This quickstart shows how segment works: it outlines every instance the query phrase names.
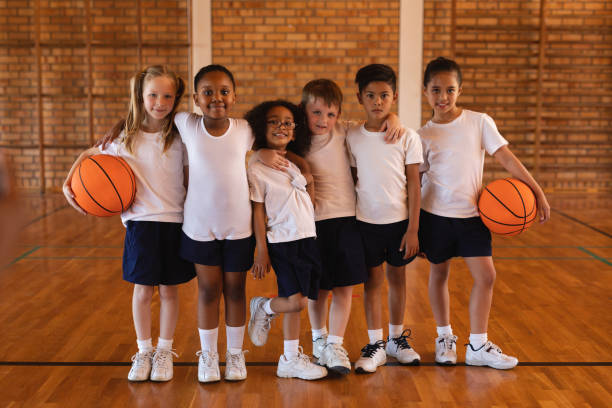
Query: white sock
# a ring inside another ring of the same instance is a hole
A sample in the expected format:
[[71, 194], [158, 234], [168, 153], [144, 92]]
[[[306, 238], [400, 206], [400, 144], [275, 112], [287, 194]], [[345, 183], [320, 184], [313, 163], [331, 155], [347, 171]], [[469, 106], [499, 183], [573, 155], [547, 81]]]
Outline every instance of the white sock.
[[198, 329], [200, 337], [201, 349], [202, 351], [217, 352], [218, 331], [218, 327], [213, 329]]
[[397, 325], [389, 324], [389, 338], [396, 338], [400, 336], [402, 334], [403, 330], [403, 325]]
[[238, 354], [242, 351], [244, 335], [245, 330], [245, 326], [233, 327], [226, 325], [227, 349], [231, 354]]
[[162, 339], [160, 336], [158, 339], [157, 348], [163, 350], [170, 350], [172, 349], [173, 339]]
[[384, 340], [383, 339], [383, 330], [381, 327], [380, 329], [370, 330], [368, 330], [368, 335], [370, 344], [374, 344], [378, 341]]
[[284, 340], [284, 355], [287, 360], [292, 360], [296, 358], [297, 358], [299, 351], [299, 339], [295, 339], [297, 340]]
[[327, 338], [327, 343], [330, 344], [337, 344], [342, 345], [343, 341], [343, 337], [340, 336], [330, 335]]
[[144, 353], [149, 352], [153, 350], [152, 340], [150, 337], [149, 339], [143, 340], [137, 340], [138, 349], [139, 353]]
[[437, 326], [436, 328], [438, 336], [438, 337], [447, 336], [452, 336], [453, 334], [452, 330], [451, 325], [446, 325], [448, 326]]
[[272, 315], [276, 314], [271, 308], [271, 303], [272, 299], [268, 299], [263, 305], [264, 310], [268, 315]]
[[475, 350], [476, 350], [483, 346], [487, 341], [488, 340], [487, 333], [476, 334], [470, 333], [469, 338], [469, 342]]
[[328, 332], [326, 327], [324, 326], [323, 328], [319, 329], [312, 329], [312, 337], [313, 341], [319, 338], [322, 338], [328, 335]]

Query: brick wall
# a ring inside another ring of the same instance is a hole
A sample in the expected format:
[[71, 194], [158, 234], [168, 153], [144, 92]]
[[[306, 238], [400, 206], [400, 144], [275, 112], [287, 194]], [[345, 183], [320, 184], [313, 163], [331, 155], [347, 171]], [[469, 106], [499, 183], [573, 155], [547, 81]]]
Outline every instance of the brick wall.
[[[612, 3], [604, 0], [567, 2], [546, 0], [544, 12], [545, 27], [541, 103], [541, 124], [538, 179], [547, 190], [611, 191], [612, 187], [612, 76]], [[534, 171], [538, 92], [538, 72], [540, 44], [540, 0], [510, 1], [496, 0], [456, 1], [454, 33], [451, 1], [426, 0], [425, 4], [424, 63], [440, 55], [454, 57], [463, 68], [464, 82], [460, 103], [467, 108], [489, 113], [495, 120], [501, 132], [511, 143], [511, 148], [529, 169]], [[487, 158], [487, 180], [508, 175], [492, 159]], [[430, 117], [431, 112], [425, 101], [423, 105], [423, 119]]]
[[[85, 0], [0, 1], [0, 95], [0, 147], [14, 160], [19, 186], [37, 191], [42, 185], [40, 170], [36, 26], [40, 21], [42, 114], [46, 189], [58, 191], [71, 161], [92, 139], [102, 135], [115, 120], [125, 114], [128, 94], [127, 79], [138, 67], [155, 63], [167, 64], [191, 83], [189, 73], [189, 1], [140, 1], [140, 12], [132, 1]], [[399, 1], [211, 1], [213, 62], [227, 65], [236, 75], [238, 99], [233, 114], [238, 117], [257, 102], [279, 96], [297, 102], [304, 83], [320, 76], [334, 79], [345, 93], [344, 118], [362, 118], [362, 111], [355, 99], [354, 74], [360, 66], [373, 62], [386, 63], [398, 70]], [[539, 163], [539, 179], [548, 190], [612, 191], [612, 74], [612, 3], [605, 0], [545, 1], [546, 37], [542, 80]], [[540, 46], [540, 0], [457, 0], [454, 12], [451, 0], [425, 0], [424, 63], [439, 55], [455, 57], [464, 69], [464, 94], [459, 100], [465, 107], [490, 113], [520, 159], [531, 169], [535, 166], [538, 89], [538, 58]], [[490, 158], [487, 162], [487, 179], [506, 175]], [[430, 116], [429, 108], [423, 103], [423, 120]], [[91, 39], [91, 57], [87, 51], [87, 38]], [[91, 84], [91, 116], [88, 95]]]

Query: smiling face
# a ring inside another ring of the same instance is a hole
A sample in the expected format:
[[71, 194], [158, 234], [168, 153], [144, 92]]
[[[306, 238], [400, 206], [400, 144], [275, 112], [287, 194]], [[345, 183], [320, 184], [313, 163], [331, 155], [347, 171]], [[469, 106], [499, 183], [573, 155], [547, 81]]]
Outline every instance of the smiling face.
[[374, 81], [376, 82], [371, 82], [357, 94], [359, 102], [363, 106], [366, 113], [368, 122], [373, 121], [377, 122], [386, 120], [391, 110], [392, 106], [395, 102], [397, 98], [397, 94], [393, 90], [389, 83], [380, 81]]
[[305, 106], [305, 111], [310, 132], [314, 135], [323, 135], [329, 133], [334, 128], [339, 116], [339, 107], [334, 104], [328, 105], [322, 98], [313, 98]]
[[202, 111], [204, 118], [218, 120], [227, 118], [232, 107], [235, 102], [235, 92], [233, 84], [230, 78], [224, 72], [218, 71], [211, 71], [206, 74], [199, 80], [194, 98], [194, 102]]
[[266, 117], [267, 126], [266, 127], [266, 140], [268, 148], [280, 150], [285, 150], [286, 146], [294, 139], [294, 126], [295, 126], [293, 114], [288, 109], [283, 106], [274, 106], [267, 112]]
[[171, 113], [176, 97], [176, 86], [174, 82], [171, 78], [164, 76], [157, 76], [146, 81], [143, 90], [143, 102], [146, 115], [145, 119], [149, 125], [154, 125], [162, 121], [167, 115]]
[[454, 119], [461, 111], [456, 105], [457, 100], [462, 90], [458, 82], [457, 72], [451, 71], [444, 71], [434, 74], [424, 89], [424, 94], [429, 104], [434, 111], [434, 115], [433, 120], [437, 122], [444, 122]]

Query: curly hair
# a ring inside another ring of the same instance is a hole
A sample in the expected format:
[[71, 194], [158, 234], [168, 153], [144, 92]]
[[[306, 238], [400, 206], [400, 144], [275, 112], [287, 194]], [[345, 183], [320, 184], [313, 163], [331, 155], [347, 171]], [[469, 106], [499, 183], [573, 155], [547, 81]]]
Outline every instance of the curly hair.
[[266, 117], [268, 112], [274, 107], [281, 106], [289, 110], [293, 114], [293, 119], [296, 124], [294, 131], [294, 140], [287, 145], [287, 150], [291, 151], [297, 155], [304, 156], [310, 148], [311, 142], [311, 135], [307, 128], [302, 110], [296, 105], [285, 100], [275, 100], [260, 103], [247, 112], [244, 117], [248, 122], [253, 132], [255, 139], [253, 147], [256, 150], [267, 147], [266, 132], [267, 134], [267, 122]]

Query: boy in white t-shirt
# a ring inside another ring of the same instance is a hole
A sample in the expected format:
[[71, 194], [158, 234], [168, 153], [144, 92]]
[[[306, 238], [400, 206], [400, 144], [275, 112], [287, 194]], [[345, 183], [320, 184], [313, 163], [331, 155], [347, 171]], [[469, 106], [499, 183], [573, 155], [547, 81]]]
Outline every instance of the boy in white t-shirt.
[[[408, 130], [396, 144], [384, 143], [384, 133], [377, 131], [388, 116], [391, 108], [397, 99], [396, 84], [396, 75], [390, 67], [380, 64], [372, 64], [359, 69], [355, 80], [359, 89], [357, 96], [360, 103], [364, 108], [367, 118], [365, 124], [349, 129], [347, 139], [353, 174], [356, 183], [357, 201], [356, 215], [365, 248], [368, 277], [364, 287], [364, 300], [369, 340], [355, 366], [356, 372], [375, 372], [378, 366], [385, 364], [387, 355], [394, 357], [402, 364], [419, 364], [420, 356], [408, 345], [409, 330], [403, 331], [403, 322], [406, 298], [406, 282], [405, 265], [413, 260], [419, 250], [418, 235], [420, 201], [419, 166], [422, 161], [422, 148], [418, 135], [412, 130]], [[389, 282], [389, 334], [386, 344], [383, 338], [381, 303], [384, 275], [383, 262], [387, 263], [387, 278]]]
[[550, 208], [542, 189], [520, 162], [507, 147], [508, 142], [501, 136], [493, 120], [487, 114], [470, 111], [456, 106], [457, 99], [461, 92], [461, 72], [457, 62], [441, 57], [428, 63], [424, 76], [424, 94], [433, 110], [433, 116], [419, 131], [423, 145], [424, 162], [421, 167], [422, 179], [421, 223], [419, 237], [422, 248], [430, 262], [429, 293], [431, 306], [437, 325], [437, 337], [435, 343], [435, 361], [440, 364], [456, 365], [456, 338], [451, 330], [448, 285], [451, 258], [459, 256], [464, 258], [474, 280], [469, 304], [471, 332], [466, 352], [466, 365], [487, 366], [499, 369], [512, 369], [518, 362], [517, 358], [503, 354], [500, 348], [488, 340], [487, 328], [496, 273], [492, 258], [491, 235], [478, 215], [477, 201], [482, 182], [485, 151], [496, 158], [507, 171], [530, 186], [535, 193], [541, 223], [550, 217]]

